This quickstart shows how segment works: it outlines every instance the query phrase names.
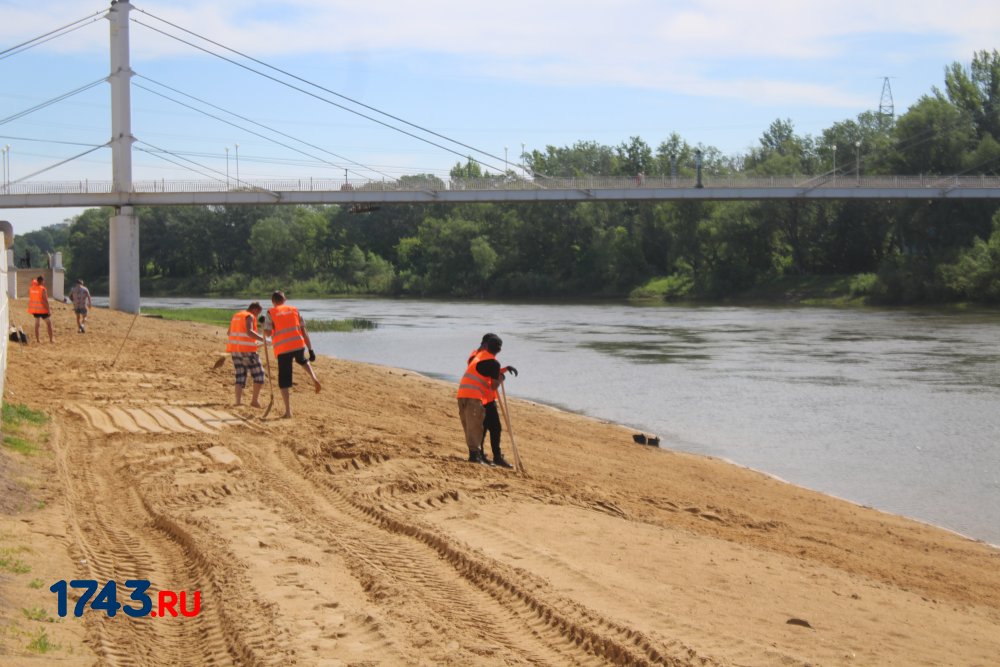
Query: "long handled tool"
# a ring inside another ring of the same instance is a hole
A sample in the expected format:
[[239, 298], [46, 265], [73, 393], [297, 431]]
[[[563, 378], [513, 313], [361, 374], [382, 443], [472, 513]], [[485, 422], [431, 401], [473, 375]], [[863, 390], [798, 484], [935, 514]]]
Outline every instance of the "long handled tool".
[[267, 369], [267, 378], [270, 395], [268, 404], [263, 414], [262, 419], [267, 417], [273, 407], [274, 401], [273, 383], [271, 377], [270, 355], [268, 349], [267, 340], [265, 336], [264, 341], [264, 351]]
[[136, 312], [134, 317], [124, 338], [114, 359], [110, 365], [113, 368], [129, 336], [133, 326], [140, 313]]
[[522, 474], [526, 474], [524, 467], [519, 455], [510, 421], [509, 412], [505, 390], [503, 383], [500, 383], [500, 406], [502, 410], [508, 433], [510, 437], [516, 471]]

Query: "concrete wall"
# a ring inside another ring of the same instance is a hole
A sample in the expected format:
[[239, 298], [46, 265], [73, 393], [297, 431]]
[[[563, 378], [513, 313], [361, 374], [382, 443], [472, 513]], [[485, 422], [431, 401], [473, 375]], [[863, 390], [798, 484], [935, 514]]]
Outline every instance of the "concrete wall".
[[[0, 341], [0, 403], [3, 402], [8, 349], [8, 336], [10, 317], [10, 304], [7, 292], [3, 290], [0, 294], [0, 331], [3, 335]], [[12, 247], [14, 236], [12, 225], [6, 221], [0, 221], [0, 233], [2, 233], [5, 252], [0, 253], [0, 284], [7, 284], [7, 259], [9, 252], [5, 250]]]
[[9, 250], [4, 253], [6, 264], [9, 268], [7, 277], [1, 284], [6, 284], [7, 290], [7, 297], [11, 299], [27, 297], [32, 280], [40, 275], [44, 277], [50, 300], [64, 301], [66, 297], [65, 286], [65, 271], [61, 263], [62, 259], [61, 251], [49, 256], [50, 268], [14, 268], [13, 263], [13, 251]]

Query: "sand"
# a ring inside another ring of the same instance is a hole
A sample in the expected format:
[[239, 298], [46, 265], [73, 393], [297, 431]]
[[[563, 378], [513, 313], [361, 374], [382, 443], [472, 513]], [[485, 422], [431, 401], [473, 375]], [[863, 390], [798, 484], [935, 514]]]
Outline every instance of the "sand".
[[[31, 456], [4, 451], [0, 461], [6, 501], [0, 505], [0, 551], [30, 567], [26, 573], [0, 568], [0, 661], [5, 665], [166, 665], [996, 665], [1000, 659], [1000, 550], [937, 528], [815, 493], [720, 460], [634, 444], [628, 429], [517, 399], [511, 382], [511, 416], [525, 474], [467, 463], [452, 385], [400, 370], [321, 357], [315, 365], [325, 390], [315, 395], [304, 373], [296, 371], [292, 420], [281, 420], [281, 397], [266, 420], [259, 409], [233, 406], [231, 365], [211, 368], [225, 342], [222, 329], [139, 317], [122, 348], [132, 315], [95, 310], [86, 334], [76, 334], [71, 309], [59, 304], [54, 314], [57, 342], [11, 347], [4, 400], [47, 412], [45, 451]], [[154, 590], [201, 591], [201, 612], [194, 618], [110, 618], [95, 609], [58, 619], [51, 583], [76, 578], [106, 580], [149, 579]], [[49, 647], [43, 654], [26, 648], [42, 632]], [[456, 374], [467, 350], [456, 350]]]

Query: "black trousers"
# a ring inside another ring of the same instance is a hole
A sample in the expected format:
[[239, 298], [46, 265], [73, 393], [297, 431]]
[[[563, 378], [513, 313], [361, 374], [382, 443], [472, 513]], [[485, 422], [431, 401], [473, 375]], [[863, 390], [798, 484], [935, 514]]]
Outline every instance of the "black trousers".
[[484, 406], [485, 411], [484, 422], [484, 442], [486, 433], [489, 433], [491, 443], [491, 447], [494, 460], [502, 457], [500, 445], [502, 431], [500, 418], [496, 401], [492, 401]]

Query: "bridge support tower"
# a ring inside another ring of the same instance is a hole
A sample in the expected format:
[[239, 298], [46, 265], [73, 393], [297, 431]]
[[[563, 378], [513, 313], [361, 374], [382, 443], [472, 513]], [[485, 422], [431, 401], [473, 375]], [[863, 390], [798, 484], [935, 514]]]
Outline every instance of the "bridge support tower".
[[[112, 163], [114, 191], [127, 197], [132, 191], [131, 147], [134, 140], [131, 129], [130, 83], [133, 72], [130, 67], [129, 38], [129, 14], [131, 6], [128, 0], [112, 0], [108, 18], [110, 22], [110, 49], [111, 71], [109, 79], [112, 97]], [[110, 309], [138, 314], [140, 307], [139, 272], [139, 230], [138, 219], [131, 206], [120, 206], [110, 220], [109, 293]]]

